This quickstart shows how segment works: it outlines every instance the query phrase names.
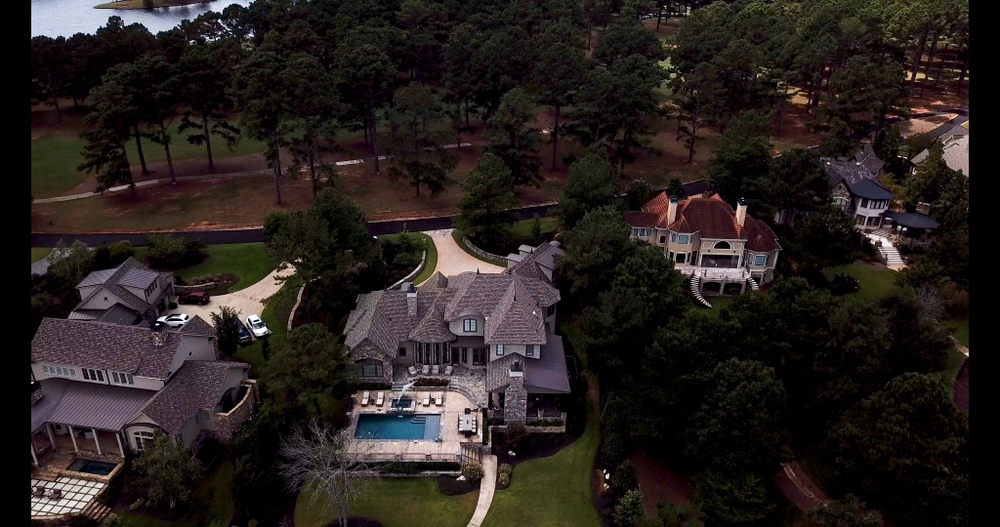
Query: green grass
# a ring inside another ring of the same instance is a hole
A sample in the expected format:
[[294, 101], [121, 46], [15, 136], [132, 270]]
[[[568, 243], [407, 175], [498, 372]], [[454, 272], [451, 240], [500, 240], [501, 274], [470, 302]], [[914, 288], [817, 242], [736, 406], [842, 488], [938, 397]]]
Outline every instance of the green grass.
[[31, 247], [31, 264], [47, 256], [51, 252], [52, 248], [42, 247]]
[[[465, 252], [471, 256], [482, 261], [495, 265], [500, 265], [496, 262], [485, 259], [476, 254], [463, 242], [462, 238], [466, 232], [455, 227], [452, 232], [452, 236], [458, 246]], [[513, 235], [517, 237], [530, 237], [533, 229], [534, 219], [526, 219], [514, 223], [512, 230]], [[558, 219], [554, 217], [541, 217], [541, 231], [542, 235], [551, 233], [557, 230], [559, 223]]]
[[706, 310], [712, 316], [719, 317], [722, 309], [731, 305], [735, 302], [736, 297], [718, 296], [712, 296], [705, 299], [712, 305], [711, 309], [706, 308], [699, 303], [695, 302], [692, 296], [692, 302], [695, 306], [695, 309]]
[[234, 469], [231, 460], [225, 459], [214, 474], [200, 487], [194, 492], [188, 511], [182, 518], [174, 522], [160, 520], [146, 516], [128, 513], [121, 514], [130, 522], [131, 527], [204, 527], [214, 521], [219, 521], [223, 525], [227, 525], [233, 514], [234, 507], [231, 495], [231, 488]]
[[969, 129], [969, 121], [967, 121], [961, 125], [967, 129]]
[[[262, 279], [275, 269], [278, 263], [273, 261], [264, 248], [263, 243], [240, 243], [238, 244], [222, 244], [205, 246], [210, 257], [200, 264], [183, 269], [172, 271], [186, 280], [201, 276], [220, 273], [232, 273], [239, 277], [238, 281], [229, 288], [229, 292], [238, 291], [256, 283]], [[145, 255], [148, 247], [136, 247], [134, 256], [138, 259]]]
[[[660, 86], [653, 89], [652, 92], [655, 100], [660, 104], [662, 104], [671, 99], [673, 94], [669, 86], [668, 81], [663, 81]], [[669, 57], [658, 63], [666, 71], [670, 66], [670, 61]]]
[[552, 456], [530, 460], [516, 466], [512, 476], [512, 484], [508, 489], [496, 492], [483, 526], [527, 525], [540, 527], [559, 526], [600, 526], [601, 522], [592, 500], [592, 481], [593, 465], [598, 443], [599, 409], [595, 401], [588, 397], [588, 416], [585, 431], [579, 439]]
[[896, 275], [896, 271], [859, 261], [852, 264], [826, 268], [824, 272], [828, 278], [832, 278], [837, 273], [846, 273], [858, 279], [860, 283], [860, 290], [857, 294], [868, 300], [878, 300], [893, 287]]
[[969, 346], [969, 317], [964, 317], [966, 318], [949, 321], [948, 323], [953, 324], [957, 327], [952, 335], [964, 346], [968, 348]]
[[[65, 130], [57, 130], [31, 141], [31, 193], [36, 198], [46, 198], [65, 194], [88, 178], [87, 174], [76, 169], [84, 160], [82, 153], [87, 142], [80, 138], [77, 131]], [[180, 133], [177, 129], [181, 119], [177, 119], [175, 123], [170, 129], [173, 140], [170, 146], [173, 161], [196, 159], [204, 159], [207, 167], [207, 152], [205, 147], [191, 144], [186, 139], [188, 132]], [[254, 153], [263, 152], [263, 143], [243, 137], [233, 152], [226, 148], [224, 144], [213, 142], [213, 158], [218, 159]], [[148, 140], [142, 140], [142, 148], [147, 164], [165, 161], [165, 152], [162, 147]], [[126, 144], [128, 159], [135, 166], [139, 166], [139, 159], [134, 138]], [[168, 177], [165, 167], [156, 173], [156, 177]]]
[[[438, 492], [436, 480], [432, 478], [386, 478], [372, 481], [372, 492], [351, 505], [349, 516], [377, 519], [384, 527], [462, 527], [468, 524], [476, 507], [479, 492], [472, 492], [458, 496], [446, 496]], [[308, 490], [300, 493], [294, 515], [295, 525], [299, 527], [317, 527], [326, 526], [337, 517], [336, 512], [321, 514], [318, 505], [310, 508], [308, 504], [312, 492]]]
[[[437, 251], [432, 239], [428, 235], [418, 232], [410, 232], [409, 235], [423, 240], [427, 251], [425, 264], [423, 270], [415, 277], [411, 281], [413, 284], [418, 285], [431, 276], [436, 268], [437, 258]], [[402, 233], [396, 233], [395, 234], [379, 235], [377, 238], [381, 240], [397, 241]]]
[[950, 348], [945, 368], [939, 372], [935, 372], [934, 375], [938, 376], [947, 386], [951, 387], [952, 383], [962, 366], [966, 358], [967, 357], [955, 348]]

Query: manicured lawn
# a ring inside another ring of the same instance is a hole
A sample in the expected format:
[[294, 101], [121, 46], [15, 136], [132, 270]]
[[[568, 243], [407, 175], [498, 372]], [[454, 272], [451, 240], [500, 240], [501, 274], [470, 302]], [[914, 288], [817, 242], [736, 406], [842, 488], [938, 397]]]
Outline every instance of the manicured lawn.
[[829, 279], [837, 273], [846, 273], [858, 279], [860, 283], [860, 290], [857, 294], [868, 300], [877, 300], [893, 287], [896, 275], [896, 271], [862, 261], [858, 261], [852, 264], [828, 268], [823, 271]]
[[710, 296], [705, 299], [712, 305], [711, 309], [706, 308], [691, 297], [692, 302], [696, 307], [693, 309], [706, 310], [711, 315], [715, 317], [719, 317], [722, 309], [734, 303], [737, 297], [717, 296]]
[[953, 336], [965, 347], [969, 347], [969, 318], [967, 317], [962, 319], [954, 320], [947, 322], [948, 324], [952, 324], [956, 326]]
[[[414, 285], [418, 285], [431, 276], [436, 268], [437, 258], [437, 251], [432, 239], [428, 235], [418, 232], [410, 232], [409, 235], [423, 240], [427, 251], [425, 264], [423, 270], [411, 280]], [[378, 236], [378, 240], [387, 240], [396, 241], [402, 233], [383, 235]]]
[[967, 121], [961, 125], [967, 129], [969, 129], [969, 121]]
[[[479, 492], [472, 492], [458, 496], [446, 496], [438, 492], [436, 480], [432, 478], [384, 478], [372, 481], [372, 492], [351, 505], [349, 516], [377, 519], [384, 527], [461, 527], [467, 525], [475, 509]], [[336, 513], [321, 515], [318, 510], [312, 510], [307, 506], [311, 491], [305, 491], [300, 494], [295, 511], [295, 525], [299, 527], [318, 527], [325, 526], [337, 518]]]
[[[197, 277], [220, 273], [232, 273], [238, 276], [239, 280], [229, 288], [229, 292], [238, 291], [256, 283], [262, 279], [275, 269], [277, 265], [267, 254], [262, 243], [242, 243], [238, 244], [230, 244], [208, 245], [206, 248], [209, 254], [209, 258], [200, 264], [187, 268], [173, 271], [186, 280]], [[140, 258], [147, 253], [147, 247], [136, 247], [135, 257]]]
[[31, 247], [31, 264], [47, 256], [51, 252], [52, 248], [42, 247]]
[[950, 348], [948, 357], [945, 368], [944, 370], [935, 373], [944, 382], [950, 387], [957, 374], [965, 360], [967, 357], [955, 348]]
[[483, 527], [519, 525], [536, 527], [563, 526], [581, 527], [586, 526], [600, 526], [601, 522], [592, 500], [592, 486], [593, 464], [599, 440], [599, 407], [588, 393], [588, 419], [584, 433], [578, 440], [551, 456], [527, 461], [515, 467], [512, 477], [512, 484], [508, 489], [496, 492], [492, 504], [483, 524]]
[[227, 525], [233, 514], [234, 507], [231, 495], [231, 490], [234, 468], [231, 460], [225, 459], [214, 474], [200, 487], [194, 493], [187, 514], [176, 522], [172, 522], [156, 519], [146, 516], [127, 513], [121, 514], [129, 521], [132, 527], [204, 527], [217, 520], [222, 525]]
[[[516, 236], [522, 236], [526, 237], [531, 236], [534, 223], [534, 219], [527, 219], [515, 223], [513, 227], [513, 231]], [[553, 217], [542, 217], [540, 220], [540, 230], [543, 235], [554, 232], [557, 228], [559, 222], [557, 218]]]

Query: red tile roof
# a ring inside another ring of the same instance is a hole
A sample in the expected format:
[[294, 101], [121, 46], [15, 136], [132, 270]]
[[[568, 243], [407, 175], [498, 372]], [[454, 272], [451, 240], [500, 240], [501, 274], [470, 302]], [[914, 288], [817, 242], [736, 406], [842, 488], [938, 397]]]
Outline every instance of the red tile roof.
[[626, 221], [633, 227], [655, 227], [681, 233], [689, 233], [700, 232], [701, 238], [720, 239], [747, 240], [747, 250], [759, 252], [768, 252], [780, 248], [773, 232], [763, 221], [747, 216], [742, 227], [737, 223], [736, 212], [717, 193], [708, 198], [692, 197], [679, 201], [677, 205], [677, 217], [673, 223], [667, 224], [669, 197], [666, 192], [661, 192], [642, 207], [642, 212], [630, 212], [626, 214]]

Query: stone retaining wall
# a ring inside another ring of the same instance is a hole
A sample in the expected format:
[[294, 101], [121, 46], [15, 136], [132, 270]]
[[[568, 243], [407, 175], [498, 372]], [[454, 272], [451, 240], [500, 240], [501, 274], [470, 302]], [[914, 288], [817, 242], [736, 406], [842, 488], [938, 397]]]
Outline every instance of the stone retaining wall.
[[[404, 282], [409, 281], [413, 278], [420, 274], [423, 270], [426, 262], [427, 250], [425, 249], [422, 256], [421, 260], [418, 266], [413, 271], [403, 278], [399, 280], [386, 289], [392, 289], [396, 288]], [[426, 238], [424, 241], [426, 242]]]
[[249, 389], [243, 400], [234, 408], [228, 413], [217, 413], [216, 418], [217, 426], [216, 435], [223, 443], [228, 443], [235, 431], [252, 412], [258, 397], [256, 381], [249, 378], [245, 383], [247, 384]]
[[485, 259], [506, 267], [508, 264], [508, 260], [506, 257], [493, 254], [479, 248], [472, 244], [468, 236], [463, 236], [463, 242], [472, 252]]
[[186, 285], [174, 285], [174, 289], [178, 292], [178, 294], [186, 292], [203, 291], [208, 291], [216, 287], [216, 282], [210, 282], [202, 284], [184, 286]]

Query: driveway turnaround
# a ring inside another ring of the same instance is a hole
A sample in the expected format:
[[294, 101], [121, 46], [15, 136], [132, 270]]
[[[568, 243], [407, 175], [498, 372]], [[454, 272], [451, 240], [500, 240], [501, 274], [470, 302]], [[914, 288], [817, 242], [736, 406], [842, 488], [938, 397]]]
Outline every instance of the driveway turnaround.
[[197, 315], [210, 324], [212, 323], [211, 312], [219, 313], [221, 306], [229, 306], [235, 308], [240, 319], [244, 321], [251, 314], [261, 315], [264, 307], [264, 300], [273, 295], [280, 289], [284, 282], [276, 279], [294, 275], [295, 268], [289, 265], [279, 272], [277, 268], [258, 282], [240, 291], [212, 297], [207, 305], [193, 305], [185, 304], [179, 305], [177, 309], [170, 311], [170, 313], [179, 312], [193, 316]]
[[468, 271], [486, 273], [502, 273], [506, 268], [477, 259], [470, 255], [457, 245], [452, 236], [453, 228], [440, 230], [424, 231], [424, 233], [430, 236], [434, 242], [438, 255], [435, 271], [447, 276], [452, 276]]

